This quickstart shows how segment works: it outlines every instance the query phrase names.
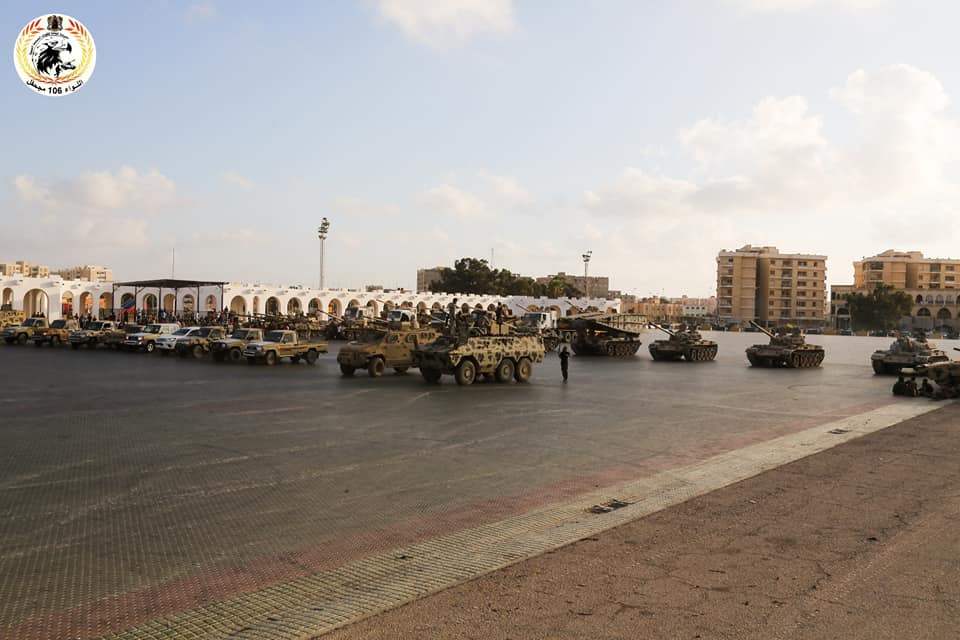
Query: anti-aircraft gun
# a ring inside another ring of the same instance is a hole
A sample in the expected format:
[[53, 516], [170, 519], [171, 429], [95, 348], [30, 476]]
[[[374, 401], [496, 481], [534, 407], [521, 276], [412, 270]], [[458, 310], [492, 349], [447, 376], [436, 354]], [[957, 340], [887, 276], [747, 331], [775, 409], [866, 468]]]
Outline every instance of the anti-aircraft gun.
[[716, 342], [703, 339], [700, 333], [694, 329], [688, 329], [685, 325], [679, 330], [674, 330], [656, 323], [651, 323], [651, 326], [664, 332], [670, 337], [666, 340], [656, 340], [648, 346], [651, 355], [655, 361], [673, 361], [683, 359], [690, 361], [713, 361], [718, 353], [718, 346]]
[[751, 366], [765, 367], [811, 368], [820, 366], [824, 358], [825, 353], [823, 347], [806, 343], [804, 337], [797, 328], [790, 332], [782, 330], [775, 333], [751, 320], [751, 324], [770, 338], [769, 344], [763, 345], [754, 345], [746, 349], [746, 354]]
[[640, 314], [633, 314], [592, 312], [558, 318], [556, 327], [565, 338], [569, 338], [572, 350], [578, 355], [600, 355], [626, 357], [635, 355], [642, 343], [639, 338], [640, 334], [647, 329], [647, 317]]

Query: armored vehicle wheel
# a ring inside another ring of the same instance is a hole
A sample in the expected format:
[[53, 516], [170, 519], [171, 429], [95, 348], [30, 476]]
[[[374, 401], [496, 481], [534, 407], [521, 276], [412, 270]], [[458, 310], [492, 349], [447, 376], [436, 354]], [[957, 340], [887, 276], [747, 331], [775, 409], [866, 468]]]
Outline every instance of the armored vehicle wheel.
[[476, 365], [470, 360], [463, 360], [456, 369], [455, 378], [457, 384], [465, 386], [472, 384], [475, 380], [476, 376]]
[[81, 344], [73, 342], [75, 343], [71, 343], [71, 348], [75, 350], [78, 350]]
[[204, 355], [204, 350], [202, 346], [198, 344], [193, 346], [192, 350], [192, 354], [195, 359], [201, 359]]
[[798, 353], [793, 353], [790, 357], [788, 362], [788, 366], [792, 368], [800, 368], [804, 367], [804, 354]]
[[26, 334], [22, 333], [17, 336], [17, 342], [21, 345], [25, 344], [27, 342], [28, 338]]
[[311, 349], [305, 354], [304, 359], [306, 363], [311, 365], [315, 364], [318, 358], [318, 353], [315, 349]]
[[57, 335], [53, 335], [50, 340], [49, 343], [51, 347], [58, 347], [60, 344], [60, 337]]
[[515, 380], [519, 383], [527, 383], [532, 375], [532, 363], [530, 359], [523, 356], [518, 362], [514, 374]]
[[219, 362], [224, 362], [226, 357], [226, 356], [223, 352], [219, 351], [215, 352], [213, 352], [212, 356], [214, 361]]
[[145, 351], [148, 353], [153, 353], [156, 347], [156, 346], [154, 342], [148, 342], [145, 347]]
[[342, 375], [347, 377], [352, 376], [355, 372], [355, 367], [342, 363], [339, 365]]
[[409, 367], [405, 366], [401, 366], [397, 367], [393, 367], [396, 374], [402, 375], [406, 373]]
[[384, 358], [377, 356], [372, 358], [368, 364], [367, 370], [370, 377], [373, 378], [381, 377], [384, 373], [385, 367]]
[[442, 376], [442, 371], [435, 369], [421, 369], [421, 374], [425, 381], [431, 383], [435, 383], [439, 382]]
[[502, 383], [508, 382], [514, 378], [515, 368], [513, 361], [508, 358], [503, 358], [497, 367], [495, 374], [497, 382]]
[[242, 351], [239, 347], [234, 347], [230, 349], [228, 356], [232, 362], [239, 362], [243, 356], [242, 355]]
[[264, 361], [267, 366], [271, 366], [275, 365], [278, 359], [276, 352], [272, 351], [268, 351], [264, 357]]

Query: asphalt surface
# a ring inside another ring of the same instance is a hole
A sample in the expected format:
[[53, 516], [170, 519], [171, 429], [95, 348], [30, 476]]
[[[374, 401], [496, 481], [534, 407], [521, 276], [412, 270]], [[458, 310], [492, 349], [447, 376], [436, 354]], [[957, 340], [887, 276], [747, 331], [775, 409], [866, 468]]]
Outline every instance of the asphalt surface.
[[[189, 361], [152, 355], [8, 347], [0, 348], [0, 365], [7, 373], [0, 397], [0, 637], [24, 637], [23, 629], [49, 637], [92, 637], [286, 579], [292, 574], [334, 567], [364, 555], [518, 513], [543, 502], [694, 461], [889, 401], [890, 379], [872, 376], [868, 355], [891, 340], [818, 336], [810, 339], [828, 348], [823, 368], [811, 370], [761, 370], [748, 368], [742, 349], [763, 337], [757, 334], [712, 334], [720, 343], [720, 354], [714, 363], [652, 363], [645, 349], [631, 359], [572, 358], [570, 383], [562, 384], [556, 357], [550, 354], [527, 385], [478, 384], [463, 389], [446, 377], [439, 386], [426, 384], [418, 375], [341, 378], [335, 360], [336, 346], [314, 366], [285, 364], [271, 368]], [[123, 594], [145, 594], [132, 605]]]

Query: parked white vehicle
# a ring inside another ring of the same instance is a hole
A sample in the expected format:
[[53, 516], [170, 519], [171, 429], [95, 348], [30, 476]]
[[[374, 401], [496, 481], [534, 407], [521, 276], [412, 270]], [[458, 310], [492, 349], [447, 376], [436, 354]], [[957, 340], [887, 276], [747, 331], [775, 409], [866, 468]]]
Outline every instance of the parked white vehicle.
[[202, 328], [198, 327], [185, 327], [179, 329], [168, 335], [163, 335], [156, 340], [156, 350], [163, 355], [168, 355], [175, 350], [178, 340], [195, 334]]
[[154, 351], [158, 339], [163, 336], [169, 335], [180, 329], [180, 325], [175, 323], [160, 323], [148, 325], [144, 331], [127, 335], [122, 344], [125, 349], [130, 350], [140, 350], [148, 352]]

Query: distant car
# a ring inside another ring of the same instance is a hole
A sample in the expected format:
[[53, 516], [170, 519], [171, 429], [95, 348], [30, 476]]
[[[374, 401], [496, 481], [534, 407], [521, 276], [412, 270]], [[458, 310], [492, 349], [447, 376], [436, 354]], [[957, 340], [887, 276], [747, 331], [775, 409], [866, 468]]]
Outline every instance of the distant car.
[[823, 329], [818, 327], [814, 327], [806, 330], [805, 333], [808, 335], [818, 335], [823, 334]]
[[844, 336], [853, 336], [854, 334], [852, 330], [850, 329], [844, 329], [840, 330], [839, 335]]

